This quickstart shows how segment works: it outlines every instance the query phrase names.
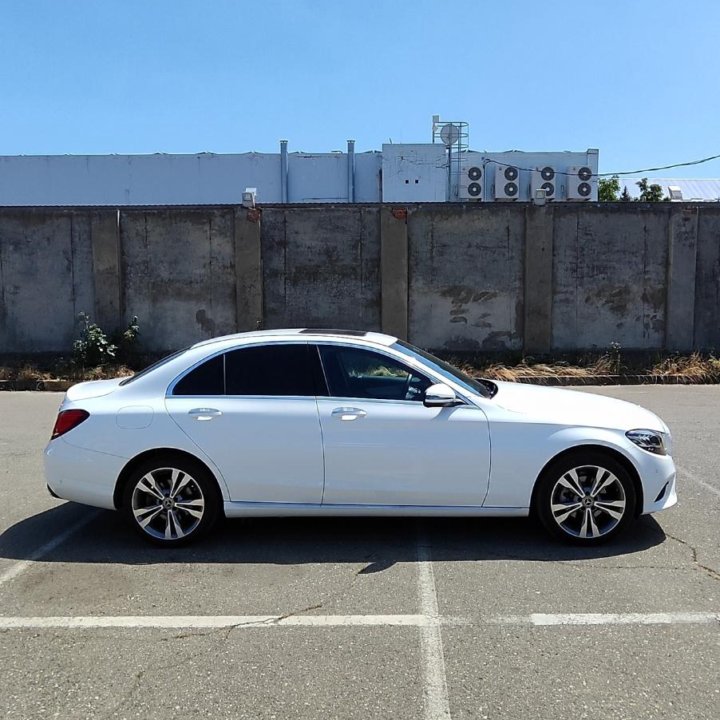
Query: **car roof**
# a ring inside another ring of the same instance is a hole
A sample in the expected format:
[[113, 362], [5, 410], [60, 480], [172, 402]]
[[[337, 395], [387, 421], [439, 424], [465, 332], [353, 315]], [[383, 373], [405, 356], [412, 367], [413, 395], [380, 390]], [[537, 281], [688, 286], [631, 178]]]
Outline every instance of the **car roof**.
[[319, 328], [295, 328], [287, 329], [261, 330], [232, 334], [213, 338], [194, 344], [192, 348], [198, 348], [222, 342], [252, 340], [267, 338], [269, 340], [296, 340], [300, 339], [313, 340], [325, 340], [329, 338], [348, 339], [361, 339], [380, 345], [389, 346], [398, 341], [396, 337], [381, 333], [368, 331]]

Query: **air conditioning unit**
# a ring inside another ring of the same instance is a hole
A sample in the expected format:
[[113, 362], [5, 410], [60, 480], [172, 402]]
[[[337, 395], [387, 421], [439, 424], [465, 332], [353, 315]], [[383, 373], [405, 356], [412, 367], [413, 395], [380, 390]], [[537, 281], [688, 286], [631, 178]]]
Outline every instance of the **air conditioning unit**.
[[470, 165], [461, 167], [458, 191], [458, 196], [460, 200], [469, 200], [480, 201], [484, 200], [484, 172], [485, 168], [481, 161]]
[[580, 167], [569, 167], [567, 173], [567, 196], [568, 200], [597, 200], [597, 180], [590, 167], [585, 166]]
[[554, 169], [548, 165], [544, 167], [533, 170], [531, 180], [531, 198], [535, 198], [537, 190], [541, 189], [545, 191], [545, 200], [555, 200], [559, 189], [557, 184], [558, 178]]
[[514, 166], [497, 164], [495, 171], [495, 199], [500, 200], [514, 200], [518, 198], [519, 194], [519, 169]]

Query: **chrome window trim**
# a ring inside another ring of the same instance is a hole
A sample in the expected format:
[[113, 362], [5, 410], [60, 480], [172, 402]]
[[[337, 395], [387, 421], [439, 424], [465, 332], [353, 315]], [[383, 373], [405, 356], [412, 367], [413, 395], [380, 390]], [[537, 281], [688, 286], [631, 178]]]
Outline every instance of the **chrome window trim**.
[[362, 398], [330, 395], [324, 396], [315, 395], [311, 396], [249, 395], [173, 395], [174, 388], [184, 377], [200, 365], [220, 355], [237, 350], [255, 347], [298, 345], [314, 346], [316, 350], [329, 394], [329, 388], [321, 355], [319, 349], [319, 345], [330, 345], [371, 351], [391, 359], [402, 365], [410, 368], [435, 381], [435, 384], [443, 384], [452, 387], [459, 399], [463, 401], [463, 406], [479, 407], [476, 403], [469, 399], [466, 391], [460, 389], [446, 378], [422, 364], [414, 358], [393, 350], [391, 346], [379, 346], [371, 340], [353, 339], [349, 341], [328, 336], [327, 340], [292, 339], [246, 342], [216, 350], [200, 359], [184, 370], [172, 380], [166, 389], [165, 398], [242, 398], [265, 399], [285, 399], [302, 398], [346, 400], [391, 403], [408, 403], [412, 405], [423, 405], [421, 400], [399, 400], [375, 398]]

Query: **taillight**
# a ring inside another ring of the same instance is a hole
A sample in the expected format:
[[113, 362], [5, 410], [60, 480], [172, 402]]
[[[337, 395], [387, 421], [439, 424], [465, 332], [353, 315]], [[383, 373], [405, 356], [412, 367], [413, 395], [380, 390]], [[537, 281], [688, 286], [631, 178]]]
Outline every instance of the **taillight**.
[[52, 432], [51, 439], [56, 439], [76, 427], [89, 417], [89, 412], [79, 409], [71, 409], [69, 410], [60, 411], [57, 418]]

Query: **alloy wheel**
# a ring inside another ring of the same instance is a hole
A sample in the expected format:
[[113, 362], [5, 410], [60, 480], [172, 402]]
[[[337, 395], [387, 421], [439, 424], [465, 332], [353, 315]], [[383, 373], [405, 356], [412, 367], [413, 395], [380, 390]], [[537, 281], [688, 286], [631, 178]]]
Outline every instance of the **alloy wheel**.
[[606, 468], [595, 465], [584, 465], [572, 468], [564, 472], [554, 484], [550, 496], [550, 509], [552, 518], [563, 533], [575, 538], [594, 540], [609, 534], [621, 523], [627, 511], [628, 500], [623, 484], [615, 474]]
[[157, 540], [176, 541], [186, 538], [195, 532], [202, 522], [206, 508], [206, 499], [199, 482], [189, 473], [178, 468], [164, 467], [151, 470], [142, 476], [136, 483], [133, 489], [131, 499], [131, 509], [135, 522], [144, 533]]

